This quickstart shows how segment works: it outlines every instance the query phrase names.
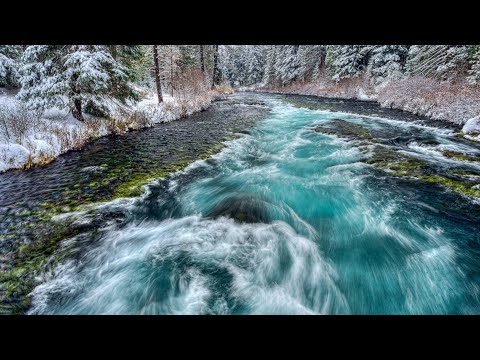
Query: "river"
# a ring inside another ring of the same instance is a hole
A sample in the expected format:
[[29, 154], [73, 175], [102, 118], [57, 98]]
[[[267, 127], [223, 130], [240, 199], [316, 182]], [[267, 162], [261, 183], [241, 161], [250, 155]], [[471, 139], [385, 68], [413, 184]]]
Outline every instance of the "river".
[[[120, 137], [102, 139], [82, 150], [68, 154], [48, 166], [27, 172], [11, 172], [0, 176], [3, 235], [15, 224], [26, 224], [32, 211], [21, 217], [26, 202], [30, 208], [57, 202], [62, 208], [47, 223], [62, 227], [76, 226], [77, 231], [66, 235], [50, 253], [41, 272], [37, 269], [25, 313], [34, 314], [467, 314], [480, 312], [480, 202], [480, 145], [456, 137], [458, 128], [366, 102], [318, 99], [309, 97], [240, 93], [213, 105], [211, 109], [189, 118]], [[117, 179], [119, 167], [128, 174], [143, 172], [163, 161], [176, 162], [180, 152], [189, 166], [164, 179], [151, 182], [146, 192], [129, 198], [115, 197], [99, 203], [118, 184], [113, 181], [104, 184], [105, 178]], [[13, 261], [8, 255], [19, 242], [31, 244], [32, 235], [25, 230], [3, 238], [3, 263]], [[218, 139], [227, 140], [222, 150], [204, 160], [193, 161]], [[84, 190], [74, 193], [75, 204], [63, 203], [73, 187]]]

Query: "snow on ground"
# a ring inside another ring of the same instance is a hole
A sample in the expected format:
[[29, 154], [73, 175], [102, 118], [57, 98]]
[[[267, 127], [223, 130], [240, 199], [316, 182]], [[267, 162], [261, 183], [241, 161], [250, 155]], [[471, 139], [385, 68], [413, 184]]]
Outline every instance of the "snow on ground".
[[357, 90], [357, 94], [356, 98], [359, 100], [366, 101], [376, 101], [378, 96], [375, 94], [368, 95], [361, 86]]
[[480, 133], [480, 116], [476, 116], [476, 117], [469, 119], [465, 124], [462, 129], [462, 132], [466, 134], [474, 132], [476, 132]]
[[27, 163], [30, 153], [24, 146], [18, 144], [12, 143], [7, 143], [3, 144], [0, 144], [0, 173], [10, 168], [18, 168], [23, 166], [23, 164]]
[[167, 94], [163, 95], [163, 104], [158, 104], [155, 92], [141, 90], [142, 98], [140, 102], [127, 107], [113, 103], [109, 104], [112, 119], [99, 118], [85, 114], [85, 122], [77, 121], [67, 110], [50, 109], [42, 113], [35, 113], [27, 110], [21, 102], [15, 99], [15, 92], [6, 92], [0, 93], [0, 173], [10, 169], [27, 168], [39, 164], [46, 164], [68, 150], [80, 148], [93, 139], [110, 134], [122, 134], [129, 131], [151, 126], [155, 124], [175, 120], [202, 110], [206, 109], [214, 98], [220, 95], [216, 92], [212, 91], [178, 99]]
[[462, 129], [465, 138], [475, 141], [480, 141], [480, 115], [475, 117], [468, 120], [465, 124]]
[[395, 108], [411, 112], [418, 115], [423, 115], [433, 119], [447, 121], [458, 124], [463, 125], [470, 119], [480, 115], [480, 88], [459, 83], [457, 84], [422, 78], [409, 78], [401, 80], [392, 81], [379, 92], [379, 103], [384, 107], [388, 107]]

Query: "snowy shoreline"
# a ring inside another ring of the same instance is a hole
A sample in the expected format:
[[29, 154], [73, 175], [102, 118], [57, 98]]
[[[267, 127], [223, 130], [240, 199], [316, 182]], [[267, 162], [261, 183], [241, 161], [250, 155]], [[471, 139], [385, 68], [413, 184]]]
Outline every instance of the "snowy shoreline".
[[213, 101], [222, 95], [216, 91], [209, 91], [187, 99], [178, 99], [164, 94], [164, 100], [163, 104], [158, 104], [154, 92], [145, 93], [140, 102], [127, 107], [113, 106], [111, 119], [85, 115], [85, 122], [78, 121], [66, 110], [51, 109], [39, 114], [26, 110], [21, 102], [15, 99], [15, 94], [10, 93], [0, 94], [0, 173], [16, 169], [22, 169], [26, 170], [32, 167], [44, 165], [53, 161], [59, 156], [71, 150], [79, 149], [91, 142], [101, 137], [113, 134], [122, 135], [132, 131], [150, 127], [156, 124], [172, 121], [206, 109]]

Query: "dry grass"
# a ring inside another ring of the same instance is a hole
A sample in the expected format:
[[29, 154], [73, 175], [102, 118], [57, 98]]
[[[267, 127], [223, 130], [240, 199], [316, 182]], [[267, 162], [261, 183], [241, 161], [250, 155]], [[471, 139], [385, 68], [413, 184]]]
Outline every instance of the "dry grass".
[[216, 85], [215, 86], [214, 90], [218, 93], [222, 95], [227, 95], [232, 94], [234, 93], [234, 89], [228, 83], [224, 82], [224, 83]]
[[416, 77], [391, 82], [384, 87], [379, 92], [378, 100], [383, 107], [397, 108], [421, 115], [425, 115], [434, 119], [445, 120], [460, 124], [463, 124], [467, 120], [480, 114], [480, 88], [470, 86], [464, 83], [459, 82], [455, 83], [446, 82]]
[[37, 131], [39, 123], [40, 113], [38, 112], [28, 110], [24, 104], [18, 101], [14, 101], [10, 103], [0, 103], [0, 131], [4, 138], [15, 143], [20, 143], [24, 140], [26, 135], [29, 130]]
[[301, 82], [303, 81], [294, 82], [286, 86], [280, 86], [268, 87], [258, 90], [263, 91], [293, 94], [308, 95], [312, 95], [322, 97], [355, 99], [358, 95], [358, 91], [360, 88], [370, 94], [374, 94], [374, 90], [368, 77], [357, 77], [348, 79], [344, 79], [338, 82], [332, 81], [327, 75], [323, 74], [316, 80], [311, 82]]

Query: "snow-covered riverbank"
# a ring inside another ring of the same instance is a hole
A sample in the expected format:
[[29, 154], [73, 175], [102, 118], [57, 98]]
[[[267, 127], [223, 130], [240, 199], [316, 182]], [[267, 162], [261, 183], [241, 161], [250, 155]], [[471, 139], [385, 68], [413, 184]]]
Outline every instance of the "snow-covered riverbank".
[[376, 101], [383, 107], [399, 109], [438, 120], [447, 121], [458, 124], [463, 125], [470, 119], [480, 116], [480, 88], [422, 78], [410, 78], [388, 82], [375, 86], [371, 85], [368, 79], [356, 78], [336, 83], [327, 79], [321, 79], [316, 82], [296, 82], [284, 87], [269, 87], [255, 86], [247, 88], [243, 88], [244, 90], [318, 96], [323, 97]]
[[80, 148], [90, 141], [102, 136], [113, 134], [123, 134], [129, 131], [149, 127], [155, 124], [175, 120], [205, 109], [210, 105], [213, 100], [222, 95], [215, 91], [208, 91], [186, 99], [179, 99], [164, 94], [164, 100], [163, 104], [158, 104], [154, 93], [144, 92], [140, 102], [129, 107], [112, 104], [112, 118], [105, 118], [85, 115], [85, 122], [78, 121], [66, 110], [51, 109], [42, 113], [37, 113], [27, 110], [22, 102], [16, 100], [14, 93], [0, 93], [0, 173], [12, 169], [26, 169], [36, 165], [41, 165], [52, 161], [61, 154], [73, 149]]

